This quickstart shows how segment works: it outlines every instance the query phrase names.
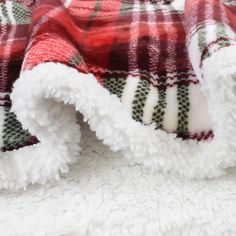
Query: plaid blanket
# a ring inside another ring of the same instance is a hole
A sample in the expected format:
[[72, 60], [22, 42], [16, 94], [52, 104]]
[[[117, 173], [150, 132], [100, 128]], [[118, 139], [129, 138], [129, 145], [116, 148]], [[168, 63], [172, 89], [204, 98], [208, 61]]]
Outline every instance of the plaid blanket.
[[[36, 146], [42, 141], [36, 132], [15, 109], [17, 116], [11, 109], [11, 96], [13, 85], [18, 77], [26, 71], [30, 71], [40, 65], [52, 62], [62, 64], [79, 72], [86, 75], [92, 74], [98, 83], [113, 96], [118, 99], [126, 113], [135, 121], [145, 127], [176, 134], [176, 138], [192, 140], [196, 143], [200, 142], [207, 143], [213, 140], [218, 131], [214, 129], [215, 119], [208, 111], [208, 92], [202, 90], [201, 81], [208, 80], [204, 62], [224, 49], [234, 47], [236, 38], [236, 4], [234, 0], [185, 0], [165, 1], [153, 0], [13, 0], [0, 1], [0, 129], [2, 133], [0, 139], [1, 151], [9, 156], [16, 153], [27, 146]], [[12, 100], [16, 104], [25, 102], [23, 94]], [[29, 93], [37, 92], [24, 90]]]

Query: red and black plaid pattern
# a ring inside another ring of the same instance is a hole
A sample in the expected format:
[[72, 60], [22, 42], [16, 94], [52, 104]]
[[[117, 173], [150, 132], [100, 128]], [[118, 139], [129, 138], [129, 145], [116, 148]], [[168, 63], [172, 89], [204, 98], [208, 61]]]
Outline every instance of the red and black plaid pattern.
[[[195, 59], [191, 61], [195, 68], [201, 68], [204, 60], [209, 57], [223, 48], [231, 46], [236, 44], [236, 2], [233, 0], [192, 0], [194, 1], [187, 0], [185, 7], [186, 30], [188, 37], [187, 43], [189, 47], [189, 51], [195, 53]], [[191, 17], [194, 15], [196, 17]]]
[[32, 137], [27, 131], [23, 130], [22, 125], [17, 120], [15, 114], [10, 111], [11, 104], [10, 95], [14, 81], [18, 78], [21, 68], [22, 62], [27, 44], [28, 29], [30, 24], [30, 15], [36, 1], [32, 0], [20, 1], [0, 1], [0, 103], [1, 115], [2, 131], [0, 140], [2, 140], [0, 147], [3, 151], [7, 151], [33, 144], [38, 142], [36, 137]]
[[[171, 87], [178, 87], [179, 108], [178, 125], [173, 131], [184, 137], [190, 136], [188, 129], [188, 114], [189, 110], [188, 91], [188, 85], [197, 85], [198, 81], [189, 62], [185, 42], [185, 32], [183, 22], [183, 12], [175, 10], [172, 5], [166, 2], [161, 4], [156, 1], [133, 0], [105, 1], [71, 1], [67, 7], [60, 1], [47, 1], [40, 2], [32, 17], [30, 36], [30, 42], [24, 62], [24, 69], [30, 69], [39, 63], [51, 61], [63, 63], [85, 73], [93, 73], [99, 82], [105, 86], [109, 84], [111, 78], [121, 79], [119, 84], [121, 93], [125, 82], [121, 80], [126, 80], [128, 76], [139, 76], [142, 80], [137, 93], [139, 93], [134, 100], [132, 115], [134, 119], [142, 122], [143, 111], [148, 93], [150, 84], [159, 90], [159, 101], [154, 110], [151, 122], [156, 124], [157, 128], [164, 128], [164, 116], [167, 105], [166, 100], [167, 89]], [[106, 86], [112, 92], [111, 86]]]
[[[200, 140], [211, 139], [213, 135], [210, 126], [203, 130], [191, 129], [192, 123], [198, 122], [191, 117], [194, 105], [194, 91], [200, 90], [199, 82], [192, 66], [199, 67], [203, 59], [210, 55], [211, 46], [204, 38], [204, 28], [210, 20], [218, 21], [232, 30], [236, 28], [235, 13], [235, 4], [231, 4], [230, 1], [210, 0], [186, 0], [185, 10], [174, 8], [176, 1], [140, 0], [51, 0], [29, 1], [20, 0], [16, 1], [0, 1], [0, 34], [0, 57], [1, 63], [0, 96], [1, 106], [5, 108], [4, 119], [3, 150], [9, 150], [37, 142], [37, 140], [24, 130], [9, 109], [11, 104], [9, 97], [13, 83], [17, 78], [21, 69], [28, 70], [43, 62], [58, 62], [74, 68], [83, 73], [93, 73], [98, 81], [112, 93], [121, 98], [124, 94], [124, 89], [130, 77], [139, 77], [132, 104], [132, 118], [145, 124], [154, 123], [159, 128], [176, 133], [184, 139], [189, 138]], [[197, 62], [190, 62], [186, 43], [186, 35], [188, 39], [187, 44], [190, 49], [194, 44], [189, 43], [198, 32], [198, 42], [199, 58]], [[229, 41], [228, 32], [224, 31], [224, 27], [219, 26], [217, 43], [219, 47], [226, 46], [234, 41]], [[151, 109], [150, 118], [145, 114], [148, 100], [153, 93], [158, 97], [157, 101]], [[173, 106], [177, 108], [175, 121], [167, 117]], [[213, 9], [210, 18], [206, 9]], [[170, 95], [174, 94], [173, 103]]]
[[57, 61], [74, 67], [81, 71], [94, 73], [101, 79], [114, 73], [124, 75], [130, 74], [143, 76], [156, 86], [163, 84], [164, 80], [160, 78], [168, 73], [179, 71], [190, 71], [192, 68], [187, 56], [187, 51], [185, 45], [185, 31], [183, 25], [183, 14], [175, 10], [170, 4], [162, 5], [156, 3], [148, 0], [137, 1], [133, 0], [127, 1], [102, 0], [92, 1], [72, 1], [70, 5], [66, 8], [61, 1], [50, 1], [46, 0], [40, 2], [32, 17], [31, 30], [31, 42], [27, 52], [24, 65], [24, 69], [28, 69], [44, 61]]

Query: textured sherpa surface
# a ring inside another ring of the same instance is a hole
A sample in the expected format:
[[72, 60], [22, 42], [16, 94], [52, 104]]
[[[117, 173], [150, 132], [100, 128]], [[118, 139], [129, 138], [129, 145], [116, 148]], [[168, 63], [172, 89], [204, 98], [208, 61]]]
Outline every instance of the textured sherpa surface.
[[74, 165], [70, 172], [64, 176], [59, 182], [48, 184], [44, 186], [31, 186], [25, 191], [20, 191], [13, 193], [1, 191], [0, 198], [0, 236], [156, 236], [236, 236], [236, 230], [236, 171], [232, 170], [222, 178], [210, 180], [188, 180], [152, 172], [140, 165], [131, 165], [117, 153], [112, 152], [94, 137], [96, 136], [90, 132], [88, 127], [82, 126], [82, 139], [83, 149], [80, 162]]

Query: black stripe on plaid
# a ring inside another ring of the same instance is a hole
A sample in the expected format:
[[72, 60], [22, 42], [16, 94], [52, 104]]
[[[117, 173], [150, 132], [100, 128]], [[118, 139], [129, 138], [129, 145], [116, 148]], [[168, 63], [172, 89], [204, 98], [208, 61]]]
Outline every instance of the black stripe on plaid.
[[116, 95], [120, 98], [121, 98], [126, 82], [126, 78], [105, 78], [104, 81], [103, 86], [107, 89], [108, 89], [111, 94], [115, 94]]
[[150, 86], [147, 80], [143, 79], [141, 79], [138, 84], [137, 88], [135, 92], [135, 96], [133, 101], [132, 114], [132, 118], [137, 121], [142, 122], [142, 120], [144, 112], [144, 108], [146, 100], [150, 90]]
[[26, 146], [30, 144], [37, 143], [38, 141], [36, 138], [31, 136], [29, 132], [23, 129], [21, 124], [17, 119], [15, 114], [11, 112], [9, 107], [4, 107], [4, 119], [2, 135], [3, 141], [3, 145], [2, 150], [4, 151], [16, 149]]

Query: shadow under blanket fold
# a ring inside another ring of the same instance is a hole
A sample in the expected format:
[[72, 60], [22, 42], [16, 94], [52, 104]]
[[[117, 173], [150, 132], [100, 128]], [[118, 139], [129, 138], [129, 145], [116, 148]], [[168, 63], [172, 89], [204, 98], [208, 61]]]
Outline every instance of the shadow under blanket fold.
[[0, 171], [0, 188], [13, 189], [25, 188], [29, 183], [42, 183], [59, 178], [60, 174], [68, 171], [68, 166], [79, 159], [80, 147], [80, 128], [76, 118], [76, 112], [82, 113], [84, 119], [100, 139], [114, 151], [120, 151], [130, 164], [140, 164], [152, 169], [193, 178], [211, 178], [223, 175], [227, 168], [236, 166], [236, 1], [210, 0], [176, 0], [172, 1], [130, 0], [7, 0], [0, 2]]

